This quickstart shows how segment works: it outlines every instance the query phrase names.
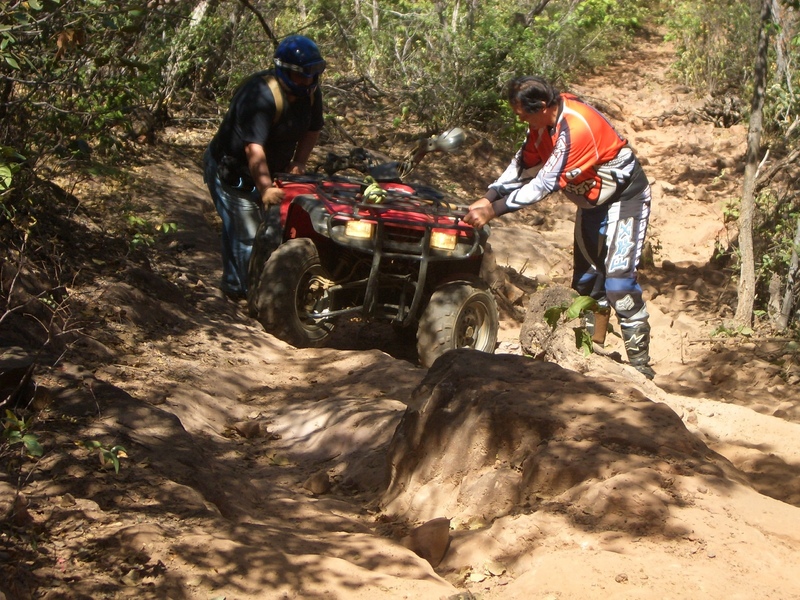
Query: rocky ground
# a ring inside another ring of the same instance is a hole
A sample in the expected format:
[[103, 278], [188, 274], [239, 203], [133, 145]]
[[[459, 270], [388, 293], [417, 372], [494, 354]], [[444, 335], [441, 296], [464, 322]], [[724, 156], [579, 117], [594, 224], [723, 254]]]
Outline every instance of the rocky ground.
[[[614, 64], [573, 87], [608, 113], [642, 156], [655, 193], [650, 234], [654, 262], [641, 273], [652, 317], [654, 382], [646, 379], [617, 359], [593, 355], [568, 364], [543, 366], [520, 356], [519, 334], [526, 298], [504, 311], [498, 354], [476, 363], [474, 356], [443, 361], [427, 372], [382, 328], [354, 325], [325, 349], [296, 349], [265, 333], [241, 305], [220, 294], [219, 224], [202, 181], [199, 160], [213, 126], [168, 129], [123, 189], [103, 190], [100, 178], [74, 186], [69, 206], [75, 228], [99, 236], [113, 221], [113, 199], [124, 193], [141, 216], [180, 224], [178, 231], [157, 242], [146, 261], [117, 259], [101, 245], [75, 248], [91, 257], [72, 294], [80, 336], [60, 362], [37, 373], [36, 430], [47, 452], [37, 463], [9, 461], [0, 478], [0, 500], [11, 517], [0, 530], [0, 589], [8, 599], [43, 598], [275, 599], [280, 598], [690, 598], [800, 598], [795, 569], [800, 553], [800, 374], [796, 346], [787, 339], [731, 335], [734, 272], [712, 266], [716, 245], [728, 242], [723, 210], [739, 192], [746, 127], [719, 128], [699, 117], [704, 102], [668, 80], [669, 48], [656, 35]], [[405, 415], [436, 415], [444, 389], [458, 389], [468, 379], [474, 394], [509, 397], [510, 423], [524, 422], [519, 404], [537, 406], [556, 425], [531, 442], [528, 430], [518, 432], [524, 455], [497, 453], [497, 465], [454, 450], [491, 415], [474, 414], [471, 428], [419, 429], [428, 462], [390, 476], [386, 461], [403, 447], [393, 438]], [[530, 283], [564, 283], [569, 275], [573, 208], [558, 197], [494, 223], [491, 241], [497, 263]], [[472, 199], [508, 160], [478, 141], [470, 150], [438, 171], [445, 188]], [[448, 545], [445, 556], [419, 557], [435, 546], [444, 519]], [[116, 445], [124, 446], [118, 474], [103, 456]], [[430, 522], [437, 535], [427, 538], [414, 527]], [[624, 355], [619, 339], [611, 334], [608, 349]], [[100, 442], [92, 451], [80, 442]]]

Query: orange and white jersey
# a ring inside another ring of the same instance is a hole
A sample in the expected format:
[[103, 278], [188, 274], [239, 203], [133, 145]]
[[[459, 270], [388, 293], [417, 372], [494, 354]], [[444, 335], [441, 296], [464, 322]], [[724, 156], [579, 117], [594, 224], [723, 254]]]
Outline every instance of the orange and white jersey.
[[511, 212], [540, 201], [548, 195], [559, 190], [581, 208], [589, 208], [640, 194], [640, 185], [636, 183], [628, 189], [632, 181], [640, 182], [643, 178], [633, 176], [640, 166], [632, 150], [603, 115], [571, 94], [561, 94], [560, 110], [554, 127], [528, 132], [526, 141], [502, 175], [490, 187], [489, 197], [497, 215]]

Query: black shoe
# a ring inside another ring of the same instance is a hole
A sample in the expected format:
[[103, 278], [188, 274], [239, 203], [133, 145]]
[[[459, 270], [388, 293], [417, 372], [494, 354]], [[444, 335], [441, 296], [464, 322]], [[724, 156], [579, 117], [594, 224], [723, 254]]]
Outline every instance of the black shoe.
[[653, 380], [656, 374], [654, 370], [648, 365], [644, 364], [645, 365], [632, 365], [636, 370], [642, 374], [649, 380]]
[[224, 288], [222, 290], [226, 297], [229, 299], [237, 302], [242, 300], [246, 300], [247, 296], [245, 292], [237, 290], [233, 290]]

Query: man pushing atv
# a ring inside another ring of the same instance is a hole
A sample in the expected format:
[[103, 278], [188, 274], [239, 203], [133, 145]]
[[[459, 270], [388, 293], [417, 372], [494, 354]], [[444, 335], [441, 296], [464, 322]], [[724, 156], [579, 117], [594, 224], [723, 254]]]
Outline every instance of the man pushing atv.
[[275, 222], [283, 196], [282, 190], [274, 184], [273, 173], [302, 174], [323, 126], [322, 96], [318, 80], [327, 65], [315, 43], [304, 36], [294, 35], [286, 38], [278, 46], [274, 55], [274, 68], [251, 75], [237, 89], [219, 129], [207, 148], [204, 158], [205, 181], [223, 224], [222, 239], [223, 277], [221, 288], [229, 297], [246, 298], [248, 265], [256, 230], [265, 217]]

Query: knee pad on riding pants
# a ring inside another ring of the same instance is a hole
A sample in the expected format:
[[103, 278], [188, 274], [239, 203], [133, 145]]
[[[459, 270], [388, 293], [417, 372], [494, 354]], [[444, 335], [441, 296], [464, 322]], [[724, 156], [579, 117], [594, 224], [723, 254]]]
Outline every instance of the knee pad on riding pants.
[[605, 282], [606, 296], [609, 303], [617, 314], [621, 323], [625, 322], [646, 321], [649, 315], [646, 309], [646, 305], [642, 295], [642, 290], [635, 278], [607, 278]]

